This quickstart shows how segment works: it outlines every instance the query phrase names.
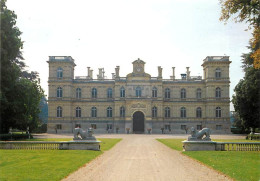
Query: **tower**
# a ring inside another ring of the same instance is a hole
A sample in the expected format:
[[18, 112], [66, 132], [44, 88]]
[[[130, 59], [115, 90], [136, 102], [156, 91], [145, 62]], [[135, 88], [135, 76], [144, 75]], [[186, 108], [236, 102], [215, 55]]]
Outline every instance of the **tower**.
[[[49, 113], [48, 126], [48, 130], [56, 130], [56, 131], [60, 129], [71, 130], [72, 112], [71, 103], [72, 97], [72, 87], [74, 76], [74, 68], [76, 65], [73, 58], [69, 56], [49, 56], [49, 60], [47, 61], [49, 65], [49, 77], [48, 82], [49, 90], [48, 103], [49, 101], [48, 107]], [[60, 124], [56, 124], [57, 121]]]

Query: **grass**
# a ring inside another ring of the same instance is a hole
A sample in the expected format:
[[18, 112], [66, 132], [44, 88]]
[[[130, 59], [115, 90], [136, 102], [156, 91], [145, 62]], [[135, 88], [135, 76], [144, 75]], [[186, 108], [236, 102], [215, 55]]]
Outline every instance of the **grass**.
[[[191, 151], [187, 151], [182, 153], [207, 165], [210, 167], [223, 173], [234, 179], [244, 181], [256, 181], [260, 180], [260, 171], [259, 173], [260, 165], [260, 156], [259, 152], [253, 151], [248, 152], [244, 151]], [[183, 139], [157, 139], [162, 143], [171, 148], [180, 151], [182, 151], [182, 143]], [[226, 142], [256, 142], [253, 140], [240, 140], [242, 139], [224, 140], [217, 139], [213, 141]]]
[[[0, 150], [0, 181], [19, 180], [27, 180], [25, 181], [34, 180], [60, 180], [92, 160], [103, 153], [104, 151], [108, 150], [122, 139], [98, 139], [103, 142], [101, 142], [101, 151], [81, 150]], [[33, 139], [33, 141], [68, 141], [72, 139]]]

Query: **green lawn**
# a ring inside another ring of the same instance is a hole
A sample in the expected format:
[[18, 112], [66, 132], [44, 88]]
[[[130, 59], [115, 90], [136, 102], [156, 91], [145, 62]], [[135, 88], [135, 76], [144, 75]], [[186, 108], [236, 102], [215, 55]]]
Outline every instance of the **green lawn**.
[[[103, 142], [101, 142], [101, 151], [81, 150], [0, 150], [0, 181], [9, 180], [47, 180], [60, 180], [75, 171], [86, 163], [97, 157], [105, 151], [108, 150], [122, 139], [98, 139]], [[67, 141], [72, 139], [34, 139], [34, 141]]]
[[[252, 151], [253, 152], [239, 151], [187, 151], [181, 153], [186, 155], [203, 163], [237, 180], [246, 181], [256, 181], [260, 180], [260, 152]], [[171, 148], [182, 152], [182, 143], [183, 139], [157, 139], [161, 142]], [[215, 140], [213, 141], [226, 142], [255, 142], [250, 140]]]

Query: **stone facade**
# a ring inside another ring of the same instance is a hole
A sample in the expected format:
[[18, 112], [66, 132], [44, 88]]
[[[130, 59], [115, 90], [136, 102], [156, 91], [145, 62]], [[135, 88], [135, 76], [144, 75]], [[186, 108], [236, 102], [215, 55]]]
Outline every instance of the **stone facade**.
[[229, 76], [229, 64], [231, 63], [228, 56], [209, 56], [204, 59], [202, 65], [205, 76], [191, 76], [188, 66], [186, 73], [181, 75], [181, 79], [175, 79], [175, 67], [172, 68], [173, 74], [169, 79], [162, 79], [162, 68], [158, 66], [158, 77], [153, 77], [145, 72], [145, 62], [139, 59], [133, 62], [133, 71], [125, 77], [119, 77], [120, 66], [116, 67], [112, 79], [106, 79], [104, 75], [104, 69], [99, 69], [99, 73], [96, 80], [93, 77], [93, 72], [88, 66], [88, 75], [83, 77], [74, 77], [74, 68], [76, 65], [72, 57], [68, 56], [50, 56], [48, 61], [49, 65], [49, 89], [48, 108], [49, 112], [48, 125], [48, 133], [72, 133], [75, 127], [80, 127], [84, 129], [92, 127], [95, 133], [105, 133], [109, 132], [114, 133], [170, 133], [175, 134], [186, 133], [192, 127], [199, 130], [205, 127], [210, 128], [212, 133], [230, 133], [230, 120], [229, 111], [230, 107], [229, 88], [230, 81]]

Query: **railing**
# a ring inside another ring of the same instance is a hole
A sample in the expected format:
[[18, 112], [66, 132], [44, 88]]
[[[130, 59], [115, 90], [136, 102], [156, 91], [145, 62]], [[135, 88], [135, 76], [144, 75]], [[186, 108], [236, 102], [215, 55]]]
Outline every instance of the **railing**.
[[2, 142], [1, 140], [0, 145], [0, 149], [18, 149], [35, 150], [57, 150], [62, 148], [62, 146], [63, 142], [52, 142], [36, 141], [32, 142], [28, 141], [14, 141]]
[[221, 151], [260, 151], [260, 142], [217, 142], [216, 148], [217, 147], [218, 149], [216, 150]]

